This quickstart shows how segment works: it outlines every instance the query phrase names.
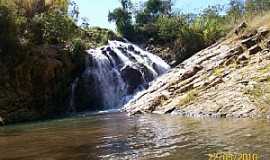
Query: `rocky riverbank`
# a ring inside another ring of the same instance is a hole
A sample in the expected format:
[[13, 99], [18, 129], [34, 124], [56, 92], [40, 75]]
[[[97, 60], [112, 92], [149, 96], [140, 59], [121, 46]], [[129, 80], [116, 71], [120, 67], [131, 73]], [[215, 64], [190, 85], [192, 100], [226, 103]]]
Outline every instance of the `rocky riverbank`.
[[199, 52], [179, 65], [170, 72], [157, 79], [149, 89], [136, 95], [137, 96], [122, 109], [132, 115], [136, 114], [147, 113], [165, 114], [168, 113], [180, 115], [191, 116], [229, 117], [270, 117], [270, 52], [270, 44], [269, 29], [264, 27], [258, 29], [253, 31], [244, 31], [247, 26], [243, 25], [238, 28], [227, 38]]

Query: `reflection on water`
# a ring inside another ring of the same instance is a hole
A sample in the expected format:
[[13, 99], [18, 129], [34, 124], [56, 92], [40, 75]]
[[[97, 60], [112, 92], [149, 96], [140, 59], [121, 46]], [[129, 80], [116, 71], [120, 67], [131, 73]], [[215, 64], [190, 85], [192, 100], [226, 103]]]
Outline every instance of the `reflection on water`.
[[129, 117], [122, 113], [105, 114], [86, 116], [81, 116], [73, 118], [21, 125], [12, 126], [0, 128], [0, 159], [7, 160], [86, 160], [105, 159], [120, 160], [125, 159], [130, 160], [135, 159], [144, 160], [148, 159], [155, 160], [208, 160], [207, 154], [219, 152], [257, 153], [262, 160], [269, 160], [270, 156], [270, 128], [269, 121], [265, 120], [237, 119], [202, 119], [186, 118], [175, 116], [167, 116], [149, 115]]

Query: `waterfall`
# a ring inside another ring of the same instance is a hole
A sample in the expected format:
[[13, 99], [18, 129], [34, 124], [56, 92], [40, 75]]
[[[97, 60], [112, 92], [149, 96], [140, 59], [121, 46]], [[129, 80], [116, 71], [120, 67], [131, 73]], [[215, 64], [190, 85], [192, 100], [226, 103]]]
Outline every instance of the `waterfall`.
[[75, 102], [74, 97], [75, 99], [75, 95], [73, 94], [75, 94], [75, 90], [77, 86], [79, 78], [77, 78], [72, 82], [71, 86], [71, 90], [70, 103], [69, 101], [70, 105], [69, 103], [70, 108], [70, 112], [76, 112]]
[[80, 110], [95, 109], [107, 109], [118, 108], [126, 103], [135, 93], [148, 87], [149, 83], [150, 82], [160, 75], [166, 73], [171, 67], [159, 57], [143, 50], [134, 44], [117, 41], [109, 41], [107, 46], [105, 46], [95, 49], [91, 49], [87, 51], [86, 62], [86, 68], [83, 74], [77, 81], [76, 91], [71, 94], [75, 97], [72, 103]]

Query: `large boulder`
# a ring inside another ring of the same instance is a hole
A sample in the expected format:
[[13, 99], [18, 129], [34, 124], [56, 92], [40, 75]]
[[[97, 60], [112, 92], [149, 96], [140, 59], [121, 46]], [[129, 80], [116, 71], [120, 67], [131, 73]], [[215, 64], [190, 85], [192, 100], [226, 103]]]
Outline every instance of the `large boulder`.
[[139, 69], [138, 69], [134, 67], [129, 66], [125, 66], [125, 67], [121, 69], [121, 75], [123, 79], [128, 85], [128, 93], [130, 94], [134, 93], [134, 92], [138, 87], [144, 83], [144, 79], [142, 74]]

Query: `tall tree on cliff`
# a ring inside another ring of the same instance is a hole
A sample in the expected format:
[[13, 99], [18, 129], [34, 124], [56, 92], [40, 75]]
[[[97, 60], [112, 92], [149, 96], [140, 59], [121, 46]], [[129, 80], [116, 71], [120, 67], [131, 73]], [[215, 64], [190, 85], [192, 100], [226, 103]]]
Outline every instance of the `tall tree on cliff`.
[[111, 22], [115, 22], [117, 27], [117, 31], [123, 36], [127, 38], [131, 38], [133, 34], [133, 30], [134, 30], [132, 23], [132, 17], [131, 8], [132, 4], [130, 0], [121, 0], [121, 7], [115, 9], [111, 12], [109, 12], [108, 17], [108, 21]]
[[148, 23], [152, 23], [156, 21], [159, 16], [170, 16], [172, 11], [172, 6], [173, 4], [171, 0], [147, 0], [144, 5], [144, 9], [140, 11], [135, 15], [136, 21], [136, 23], [140, 26], [141, 26]]

